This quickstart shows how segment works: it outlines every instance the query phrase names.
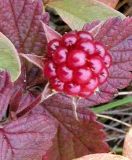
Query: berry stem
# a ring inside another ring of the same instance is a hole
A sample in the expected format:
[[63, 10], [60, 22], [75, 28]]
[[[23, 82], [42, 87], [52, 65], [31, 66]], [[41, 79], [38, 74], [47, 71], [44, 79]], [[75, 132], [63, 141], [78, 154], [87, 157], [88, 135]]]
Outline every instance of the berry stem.
[[49, 94], [50, 91], [49, 82], [48, 82], [45, 87], [43, 92], [42, 93], [41, 99], [40, 103], [49, 98], [57, 93], [58, 92], [51, 92], [53, 93]]
[[74, 114], [76, 120], [79, 121], [79, 119], [77, 113], [77, 99], [78, 98], [74, 97], [72, 99], [73, 106], [73, 110]]
[[43, 99], [42, 98], [40, 103], [44, 101], [45, 100], [46, 100], [56, 94], [58, 92], [54, 92], [48, 95]]

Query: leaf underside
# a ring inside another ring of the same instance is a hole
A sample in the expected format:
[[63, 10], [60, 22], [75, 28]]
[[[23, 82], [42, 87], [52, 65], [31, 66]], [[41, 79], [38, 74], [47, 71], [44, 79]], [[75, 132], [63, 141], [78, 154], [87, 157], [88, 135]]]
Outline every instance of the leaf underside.
[[107, 5], [111, 7], [115, 8], [119, 1], [120, 0], [97, 0], [99, 1], [106, 4]]
[[19, 77], [21, 68], [20, 61], [17, 50], [16, 50], [14, 46], [8, 38], [1, 33], [0, 34], [0, 69], [9, 71], [11, 74], [13, 82], [14, 81]]
[[63, 20], [74, 30], [82, 29], [85, 23], [91, 22], [96, 19], [99, 20], [105, 20], [111, 17], [114, 17], [119, 16], [123, 18], [125, 17], [124, 15], [108, 6], [95, 0], [62, 0], [58, 0], [56, 1], [50, 1], [48, 5], [56, 10]]

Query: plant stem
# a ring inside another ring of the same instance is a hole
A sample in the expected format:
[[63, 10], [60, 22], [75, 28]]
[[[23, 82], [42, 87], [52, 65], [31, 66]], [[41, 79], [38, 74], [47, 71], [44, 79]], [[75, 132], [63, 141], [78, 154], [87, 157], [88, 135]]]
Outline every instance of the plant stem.
[[96, 114], [97, 117], [104, 118], [117, 122], [128, 127], [131, 127], [131, 125], [127, 123], [112, 117], [104, 115], [98, 114]]
[[132, 95], [132, 91], [126, 92], [128, 91], [124, 92], [120, 92], [116, 95], [118, 96], [123, 95]]

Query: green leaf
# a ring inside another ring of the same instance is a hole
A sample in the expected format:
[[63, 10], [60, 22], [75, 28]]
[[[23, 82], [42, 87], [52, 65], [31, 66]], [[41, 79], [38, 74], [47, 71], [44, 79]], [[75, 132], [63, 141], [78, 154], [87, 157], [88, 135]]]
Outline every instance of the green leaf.
[[18, 77], [20, 74], [20, 70], [21, 66], [20, 65], [20, 61], [17, 51], [14, 46], [8, 38], [1, 33], [0, 34], [0, 69], [9, 71], [11, 75], [12, 81], [15, 81]]
[[132, 103], [132, 97], [126, 97], [120, 100], [118, 100], [114, 102], [110, 103], [97, 107], [93, 108], [92, 110], [97, 113], [101, 113], [108, 110], [120, 107], [120, 106], [125, 105], [131, 103]]
[[111, 17], [115, 17], [119, 16], [123, 18], [125, 17], [124, 15], [117, 11], [100, 2], [93, 0], [52, 0], [52, 1], [48, 3], [48, 6], [55, 9], [61, 17], [71, 28], [71, 29], [76, 30], [81, 30], [84, 25], [85, 24], [94, 20], [105, 20]]

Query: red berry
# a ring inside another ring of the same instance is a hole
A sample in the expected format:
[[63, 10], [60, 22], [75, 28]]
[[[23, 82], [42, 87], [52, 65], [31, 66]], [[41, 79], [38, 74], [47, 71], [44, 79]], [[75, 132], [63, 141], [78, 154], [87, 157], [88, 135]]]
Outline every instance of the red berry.
[[95, 52], [95, 46], [93, 42], [89, 40], [85, 41], [87, 40], [81, 40], [83, 41], [79, 41], [78, 44], [79, 47], [90, 55], [93, 55]]
[[112, 59], [110, 55], [108, 53], [106, 56], [105, 54], [104, 61], [105, 65], [108, 69], [109, 68], [112, 62]]
[[79, 85], [72, 83], [66, 83], [64, 86], [64, 90], [67, 94], [72, 95], [73, 95], [77, 96], [79, 93], [81, 89], [80, 85]]
[[54, 53], [53, 58], [53, 59], [56, 64], [60, 64], [66, 62], [66, 58], [68, 53], [68, 50], [65, 48], [61, 47]]
[[90, 95], [94, 92], [91, 90], [90, 90], [85, 86], [84, 85], [81, 89], [80, 93], [79, 94], [80, 97], [88, 98], [90, 96], [92, 96]]
[[102, 84], [106, 81], [108, 76], [108, 72], [106, 68], [104, 68], [100, 74], [99, 77], [99, 83]]
[[57, 77], [54, 77], [50, 79], [50, 82], [53, 88], [57, 91], [63, 91], [64, 87], [64, 83], [60, 81]]
[[73, 78], [76, 83], [80, 84], [84, 84], [88, 83], [92, 76], [92, 71], [88, 68], [84, 67], [86, 68], [81, 68], [75, 71], [74, 74]]
[[89, 62], [90, 62], [92, 70], [95, 74], [99, 74], [102, 70], [104, 66], [102, 61], [100, 57], [94, 56], [96, 57], [91, 58]]
[[44, 65], [44, 75], [48, 78], [50, 78], [56, 76], [56, 71], [54, 63], [51, 61], [47, 61]]
[[65, 34], [63, 37], [63, 42], [66, 47], [69, 47], [70, 45], [70, 47], [76, 44], [77, 40], [77, 35], [74, 33], [67, 33], [69, 34]]
[[50, 41], [48, 45], [48, 55], [51, 56], [52, 56], [52, 55], [57, 49], [60, 45], [60, 44], [59, 40], [55, 39], [51, 41]]
[[89, 83], [84, 85], [82, 85], [80, 94], [78, 94], [82, 97], [88, 98], [90, 96], [94, 93], [96, 88], [97, 88], [98, 84], [98, 80], [96, 79], [91, 79]]
[[80, 50], [71, 50], [73, 51], [69, 52], [67, 62], [67, 64], [69, 67], [75, 69], [73, 68], [81, 67], [85, 65], [87, 61], [86, 62], [87, 58], [87, 55], [84, 51]]
[[98, 84], [99, 84], [97, 78], [93, 79], [91, 79], [88, 84], [86, 84], [81, 86], [81, 91], [79, 95], [82, 97], [87, 97], [94, 93], [96, 88], [97, 88]]
[[95, 44], [97, 53], [102, 57], [104, 57], [106, 52], [105, 48], [99, 43], [97, 43]]
[[72, 80], [73, 78], [73, 71], [70, 69], [64, 64], [62, 65], [60, 65], [57, 70], [57, 75], [59, 79], [63, 82], [68, 82]]
[[95, 90], [97, 87], [99, 83], [97, 78], [95, 77], [90, 79], [89, 83], [86, 84], [81, 86], [81, 91], [79, 95], [82, 97], [88, 98], [89, 96], [95, 92]]
[[79, 38], [84, 39], [82, 40], [86, 39], [89, 40], [93, 40], [93, 38], [91, 34], [87, 32], [83, 31], [79, 31], [78, 34]]
[[99, 83], [98, 79], [96, 77], [92, 77], [87, 85], [85, 85], [89, 90], [93, 90], [93, 91], [98, 87]]
[[67, 33], [63, 36], [59, 40], [55, 39], [49, 42], [48, 47], [48, 54], [47, 58], [44, 62], [44, 73], [47, 78], [51, 84], [52, 88], [59, 92], [63, 92], [69, 95], [82, 97], [87, 98], [93, 94], [100, 86], [102, 84], [107, 80], [108, 76], [108, 70], [112, 63], [112, 58], [109, 52], [103, 45], [98, 42], [95, 41], [90, 33], [83, 31], [75, 31], [73, 32]]

